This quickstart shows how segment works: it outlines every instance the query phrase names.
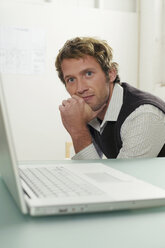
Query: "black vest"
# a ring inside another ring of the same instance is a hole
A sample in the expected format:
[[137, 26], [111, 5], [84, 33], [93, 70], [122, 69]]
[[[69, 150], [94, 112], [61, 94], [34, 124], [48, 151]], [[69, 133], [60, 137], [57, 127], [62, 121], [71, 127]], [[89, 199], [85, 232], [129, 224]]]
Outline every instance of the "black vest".
[[[165, 113], [165, 102], [160, 99], [149, 93], [147, 93], [135, 88], [126, 83], [121, 83], [122, 88], [123, 87], [124, 91], [123, 100], [123, 104], [118, 117], [117, 121], [114, 122], [112, 121], [107, 122], [106, 126], [104, 129], [103, 133], [101, 134], [96, 130], [89, 125], [89, 129], [91, 134], [97, 145], [107, 158], [116, 158], [122, 146], [122, 142], [120, 134], [120, 130], [123, 123], [128, 116], [137, 108], [141, 105], [145, 104], [149, 104], [153, 105], [158, 108], [163, 112]], [[164, 145], [159, 153], [157, 157], [165, 157], [165, 143]]]

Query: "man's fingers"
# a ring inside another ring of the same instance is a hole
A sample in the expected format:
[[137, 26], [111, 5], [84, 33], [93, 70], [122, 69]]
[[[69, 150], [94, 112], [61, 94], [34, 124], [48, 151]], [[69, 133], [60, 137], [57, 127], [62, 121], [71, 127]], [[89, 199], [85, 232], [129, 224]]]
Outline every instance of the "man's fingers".
[[68, 104], [67, 100], [63, 100], [62, 103], [63, 106], [66, 106]]
[[59, 110], [62, 111], [63, 111], [69, 108], [74, 105], [77, 101], [78, 100], [71, 98], [66, 99], [68, 100], [63, 100], [61, 105], [59, 106]]
[[62, 105], [59, 105], [59, 110], [62, 111], [66, 108]]
[[80, 97], [76, 95], [72, 95], [72, 99], [74, 99], [80, 101], [84, 101], [83, 98]]
[[68, 103], [72, 102], [73, 99], [72, 98], [68, 98], [67, 101]]
[[65, 106], [71, 103], [73, 103], [78, 99], [72, 98], [68, 98], [67, 100], [63, 100], [62, 103], [63, 106]]

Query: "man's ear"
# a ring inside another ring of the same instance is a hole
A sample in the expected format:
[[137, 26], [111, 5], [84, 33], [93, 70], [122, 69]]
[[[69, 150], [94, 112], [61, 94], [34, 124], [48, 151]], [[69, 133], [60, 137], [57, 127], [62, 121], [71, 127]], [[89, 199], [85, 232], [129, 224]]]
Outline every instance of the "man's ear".
[[117, 74], [117, 72], [115, 68], [113, 66], [109, 71], [110, 83], [113, 83], [116, 78]]

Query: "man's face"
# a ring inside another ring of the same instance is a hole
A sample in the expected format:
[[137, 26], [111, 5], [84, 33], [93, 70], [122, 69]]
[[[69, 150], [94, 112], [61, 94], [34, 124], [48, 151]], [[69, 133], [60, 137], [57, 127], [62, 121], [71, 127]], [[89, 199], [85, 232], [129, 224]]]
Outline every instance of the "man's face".
[[[63, 60], [61, 65], [64, 79], [66, 84], [66, 88], [68, 92], [71, 96], [76, 95], [84, 99], [85, 102], [91, 107], [93, 111], [100, 109], [103, 105], [109, 101], [110, 97], [111, 90], [112, 84], [110, 84], [111, 80], [107, 81], [105, 74], [102, 69], [98, 62], [91, 56], [87, 55], [85, 57], [77, 59], [65, 59]], [[111, 74], [110, 77], [111, 79]]]

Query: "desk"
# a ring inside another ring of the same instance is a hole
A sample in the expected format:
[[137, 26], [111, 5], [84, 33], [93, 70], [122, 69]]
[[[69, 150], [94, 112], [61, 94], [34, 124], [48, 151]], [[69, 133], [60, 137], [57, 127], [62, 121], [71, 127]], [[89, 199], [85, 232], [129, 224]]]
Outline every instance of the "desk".
[[[165, 248], [165, 207], [161, 207], [138, 210], [119, 211], [113, 212], [63, 216], [36, 217], [24, 216], [22, 215], [9, 194], [1, 179], [0, 180], [0, 247], [5, 248], [67, 248], [122, 248]], [[165, 158], [155, 158], [153, 159], [123, 160], [102, 160], [102, 162], [122, 171], [138, 177], [159, 186], [165, 188]]]

